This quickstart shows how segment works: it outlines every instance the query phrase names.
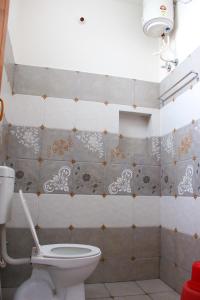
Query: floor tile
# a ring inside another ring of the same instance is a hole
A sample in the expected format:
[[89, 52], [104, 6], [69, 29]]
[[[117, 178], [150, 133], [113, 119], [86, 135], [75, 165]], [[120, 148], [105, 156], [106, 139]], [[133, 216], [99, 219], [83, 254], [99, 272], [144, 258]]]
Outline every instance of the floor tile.
[[151, 300], [151, 298], [147, 295], [137, 295], [133, 296], [129, 296], [119, 297], [115, 297], [114, 300]]
[[166, 292], [162, 293], [150, 294], [151, 299], [154, 300], [180, 300], [180, 295], [176, 294], [178, 293], [172, 292]]
[[86, 298], [86, 300], [89, 300], [87, 299], [92, 300], [97, 300], [95, 299], [102, 300], [113, 300], [113, 298], [91, 298], [93, 299]]
[[104, 285], [105, 284], [89, 284], [85, 285], [85, 287], [86, 299], [105, 298], [110, 296], [108, 291]]
[[109, 291], [112, 297], [113, 296], [118, 297], [122, 296], [137, 295], [144, 294], [144, 293], [140, 287], [134, 282], [119, 282], [117, 283], [106, 283], [105, 285]]
[[172, 289], [159, 279], [155, 279], [151, 280], [137, 281], [137, 284], [147, 293], [156, 293], [163, 292], [172, 291]]

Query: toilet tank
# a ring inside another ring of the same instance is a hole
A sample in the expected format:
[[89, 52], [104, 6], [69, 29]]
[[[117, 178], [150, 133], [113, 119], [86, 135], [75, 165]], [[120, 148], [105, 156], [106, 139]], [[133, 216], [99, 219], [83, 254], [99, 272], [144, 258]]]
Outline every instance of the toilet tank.
[[10, 213], [11, 201], [14, 191], [15, 172], [14, 169], [4, 166], [0, 166], [0, 224], [4, 224], [8, 222], [10, 218]]

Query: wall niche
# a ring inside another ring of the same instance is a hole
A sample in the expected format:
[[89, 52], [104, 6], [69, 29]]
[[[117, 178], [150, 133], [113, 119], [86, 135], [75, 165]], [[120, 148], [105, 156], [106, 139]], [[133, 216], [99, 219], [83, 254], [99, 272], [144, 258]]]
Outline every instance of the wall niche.
[[127, 137], [140, 138], [146, 138], [150, 136], [151, 126], [151, 115], [149, 114], [140, 113], [123, 111], [119, 111], [119, 134], [120, 134]]

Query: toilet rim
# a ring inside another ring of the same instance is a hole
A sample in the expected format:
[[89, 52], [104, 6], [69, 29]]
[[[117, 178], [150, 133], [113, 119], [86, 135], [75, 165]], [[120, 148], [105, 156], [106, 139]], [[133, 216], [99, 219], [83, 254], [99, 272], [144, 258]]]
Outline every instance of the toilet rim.
[[[51, 258], [55, 258], [59, 259], [60, 258], [65, 259], [82, 258], [87, 257], [91, 257], [96, 256], [101, 254], [101, 250], [98, 248], [94, 246], [81, 244], [51, 244], [47, 245], [42, 245], [40, 251], [41, 249], [40, 255], [44, 257]], [[68, 251], [68, 254], [66, 251], [66, 254], [62, 253], [59, 253], [59, 249], [62, 250], [72, 250], [72, 252]], [[58, 252], [56, 254], [56, 248]], [[75, 251], [78, 250], [77, 252]]]

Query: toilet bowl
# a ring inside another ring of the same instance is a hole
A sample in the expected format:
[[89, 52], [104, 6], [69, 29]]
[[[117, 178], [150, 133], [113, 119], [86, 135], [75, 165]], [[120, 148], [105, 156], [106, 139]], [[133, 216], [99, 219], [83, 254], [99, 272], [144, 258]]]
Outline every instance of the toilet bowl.
[[21, 201], [36, 245], [33, 249], [30, 261], [32, 263], [33, 269], [31, 277], [18, 288], [15, 295], [14, 300], [81, 300], [85, 300], [84, 282], [91, 274], [95, 269], [99, 261], [101, 254], [101, 250], [94, 246], [78, 244], [60, 244], [40, 245], [27, 205], [22, 193], [20, 192]]
[[73, 244], [54, 244], [50, 245], [41, 246], [42, 254], [38, 254], [33, 252], [31, 259], [32, 265], [43, 265], [46, 270], [48, 271], [56, 289], [63, 288], [81, 283], [83, 283], [85, 279], [87, 279], [94, 270], [98, 264], [101, 253], [99, 249], [95, 247], [87, 245]]

